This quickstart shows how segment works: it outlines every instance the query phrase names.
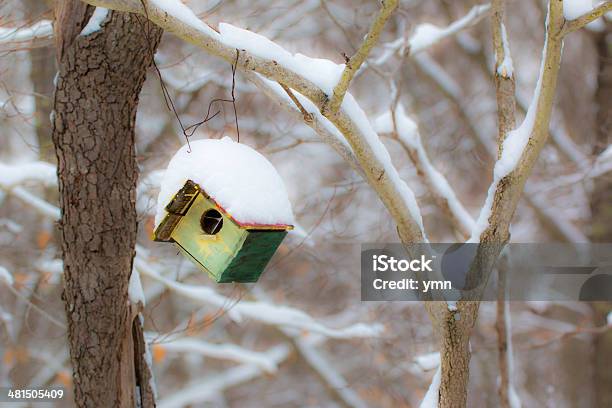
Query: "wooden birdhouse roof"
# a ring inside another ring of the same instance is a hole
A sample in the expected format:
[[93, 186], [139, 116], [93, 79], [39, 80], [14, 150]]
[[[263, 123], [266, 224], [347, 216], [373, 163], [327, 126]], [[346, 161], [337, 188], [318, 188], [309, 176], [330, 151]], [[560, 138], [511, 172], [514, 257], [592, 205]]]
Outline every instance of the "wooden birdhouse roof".
[[284, 228], [292, 225], [294, 220], [290, 202], [282, 179], [270, 162], [261, 154], [244, 144], [235, 142], [226, 136], [222, 139], [207, 139], [190, 142], [191, 151], [187, 145], [181, 148], [171, 160], [163, 177], [158, 198], [155, 225], [159, 225], [166, 213], [165, 207], [185, 184], [187, 180], [191, 180], [233, 220], [243, 228]]

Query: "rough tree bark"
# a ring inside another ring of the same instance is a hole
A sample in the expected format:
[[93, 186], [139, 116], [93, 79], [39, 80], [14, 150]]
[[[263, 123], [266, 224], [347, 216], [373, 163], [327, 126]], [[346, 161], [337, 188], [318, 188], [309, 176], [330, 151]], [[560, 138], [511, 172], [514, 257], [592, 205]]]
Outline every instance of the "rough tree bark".
[[59, 72], [54, 99], [53, 140], [58, 161], [59, 190], [62, 215], [60, 224], [64, 265], [64, 298], [68, 327], [68, 336], [73, 373], [76, 406], [84, 407], [115, 407], [154, 406], [153, 390], [150, 384], [150, 373], [142, 371], [144, 342], [136, 309], [128, 303], [128, 286], [135, 249], [137, 226], [135, 206], [135, 191], [137, 176], [134, 141], [135, 120], [139, 94], [163, 30], [139, 17], [127, 13], [109, 12], [100, 30], [86, 36], [78, 35], [95, 8], [75, 0], [58, 2], [56, 10], [55, 34], [59, 63]]

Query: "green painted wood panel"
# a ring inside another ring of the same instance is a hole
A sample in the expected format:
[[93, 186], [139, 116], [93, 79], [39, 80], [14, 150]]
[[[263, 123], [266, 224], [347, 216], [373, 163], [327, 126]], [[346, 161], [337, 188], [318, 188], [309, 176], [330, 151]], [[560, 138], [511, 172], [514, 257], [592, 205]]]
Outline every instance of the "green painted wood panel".
[[240, 250], [227, 268], [218, 282], [256, 282], [286, 235], [288, 231], [268, 230], [249, 230]]

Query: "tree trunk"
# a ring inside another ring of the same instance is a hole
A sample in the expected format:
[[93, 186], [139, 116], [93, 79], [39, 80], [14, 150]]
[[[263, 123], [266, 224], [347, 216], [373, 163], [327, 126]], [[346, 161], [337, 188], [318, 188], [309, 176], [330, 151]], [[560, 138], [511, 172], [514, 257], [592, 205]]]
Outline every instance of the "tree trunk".
[[59, 71], [54, 100], [55, 117], [52, 135], [58, 161], [59, 186], [62, 215], [60, 224], [64, 265], [64, 298], [68, 327], [68, 336], [73, 373], [76, 406], [82, 407], [115, 407], [154, 406], [149, 378], [150, 373], [142, 374], [141, 366], [144, 344], [136, 310], [128, 302], [128, 286], [135, 250], [137, 223], [135, 207], [135, 192], [137, 177], [134, 141], [135, 120], [139, 94], [162, 31], [134, 15], [110, 11], [99, 30], [86, 36], [78, 35], [94, 9], [74, 0], [67, 0], [57, 4], [55, 33], [59, 63]]

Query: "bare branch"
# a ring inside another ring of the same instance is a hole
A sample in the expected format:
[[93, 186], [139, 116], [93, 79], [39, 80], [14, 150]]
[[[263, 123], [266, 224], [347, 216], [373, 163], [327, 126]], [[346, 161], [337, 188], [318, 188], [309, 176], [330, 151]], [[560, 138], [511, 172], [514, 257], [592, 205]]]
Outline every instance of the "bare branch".
[[382, 0], [382, 7], [371, 26], [369, 31], [360, 47], [357, 51], [347, 62], [339, 82], [334, 88], [332, 98], [323, 107], [322, 111], [325, 115], [327, 109], [331, 113], [337, 112], [349, 87], [351, 81], [360, 67], [367, 58], [371, 50], [377, 42], [386, 22], [397, 7], [399, 1], [395, 0]]
[[53, 30], [51, 20], [41, 20], [29, 26], [12, 28], [4, 27], [0, 27], [0, 51], [10, 51], [43, 47], [48, 46], [52, 44]]

